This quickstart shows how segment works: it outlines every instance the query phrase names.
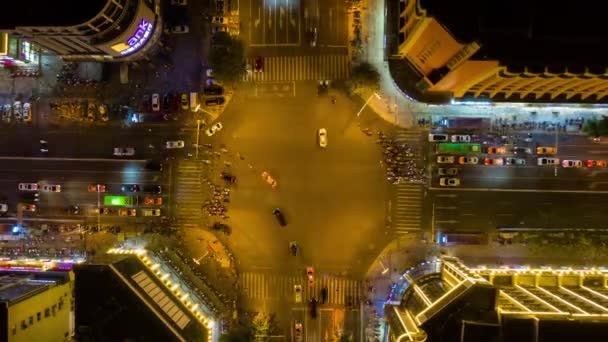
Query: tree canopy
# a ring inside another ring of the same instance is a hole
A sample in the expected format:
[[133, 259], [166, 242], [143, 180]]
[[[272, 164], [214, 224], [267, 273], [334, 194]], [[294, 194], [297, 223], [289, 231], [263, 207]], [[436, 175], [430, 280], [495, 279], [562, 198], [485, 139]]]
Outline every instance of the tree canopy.
[[240, 81], [245, 71], [244, 54], [244, 47], [243, 42], [239, 39], [231, 36], [225, 32], [218, 32], [213, 37], [209, 58], [210, 65], [214, 72], [216, 78], [221, 81], [230, 83]]
[[583, 131], [591, 136], [595, 137], [604, 136], [608, 135], [608, 117], [603, 116], [600, 120], [595, 119], [591, 119], [587, 120], [583, 128]]
[[370, 63], [366, 62], [361, 62], [352, 68], [351, 72], [351, 76], [349, 82], [348, 81], [349, 90], [354, 93], [358, 93], [363, 90], [367, 90], [374, 91], [378, 90], [380, 86], [380, 74]]

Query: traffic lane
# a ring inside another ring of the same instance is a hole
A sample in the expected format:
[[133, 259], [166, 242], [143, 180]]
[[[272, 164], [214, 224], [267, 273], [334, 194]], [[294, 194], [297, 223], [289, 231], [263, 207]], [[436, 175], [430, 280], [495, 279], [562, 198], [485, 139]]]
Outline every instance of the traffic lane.
[[[107, 127], [83, 128], [79, 129], [53, 130], [48, 131], [18, 130], [5, 131], [0, 137], [0, 155], [11, 156], [64, 157], [104, 157], [113, 158], [113, 147], [133, 147], [137, 150], [135, 156], [128, 158], [146, 158], [165, 154], [165, 145], [167, 140], [184, 140], [191, 135], [187, 132], [179, 131], [175, 127], [153, 128], [139, 127], [127, 128]], [[40, 140], [47, 141], [46, 147], [48, 152], [40, 152], [41, 146]]]
[[322, 45], [337, 46], [335, 45], [345, 46], [347, 42], [348, 32], [348, 21], [346, 1], [338, 0], [319, 1], [320, 10], [319, 35], [319, 44]]
[[608, 216], [603, 204], [608, 198], [608, 194], [592, 193], [559, 193], [527, 192], [523, 193], [505, 192], [453, 192], [431, 191], [434, 214], [435, 229], [473, 231], [477, 230], [488, 231], [501, 227], [542, 228], [592, 228], [605, 229]]
[[[508, 189], [522, 189], [585, 190], [595, 189], [599, 186], [608, 182], [608, 170], [596, 170], [585, 168], [569, 168], [557, 167], [557, 174], [555, 167], [551, 166], [469, 166], [459, 169], [459, 173], [456, 177], [460, 179], [461, 183], [461, 187], [499, 188]], [[433, 184], [438, 184], [441, 177], [434, 171]]]
[[120, 163], [57, 161], [48, 164], [43, 161], [16, 160], [11, 166], [14, 168], [8, 168], [7, 162], [1, 165], [5, 167], [0, 169], [0, 194], [11, 203], [15, 203], [23, 199], [30, 192], [18, 190], [18, 183], [37, 183], [41, 186], [45, 184], [56, 184], [61, 185], [63, 191], [56, 193], [50, 193], [39, 191], [40, 205], [52, 204], [54, 206], [64, 207], [77, 203], [97, 203], [97, 193], [88, 191], [88, 184], [105, 184], [108, 188], [102, 195], [113, 194], [122, 194], [120, 187], [126, 183], [151, 184], [165, 184], [161, 173], [143, 170], [143, 163], [132, 162]]

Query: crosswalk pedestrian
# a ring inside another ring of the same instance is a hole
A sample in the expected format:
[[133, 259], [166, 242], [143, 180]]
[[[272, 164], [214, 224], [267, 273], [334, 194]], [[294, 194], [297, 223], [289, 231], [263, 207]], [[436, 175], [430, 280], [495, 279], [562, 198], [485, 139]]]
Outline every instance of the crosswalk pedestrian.
[[201, 222], [202, 216], [201, 207], [205, 200], [205, 188], [207, 184], [202, 183], [209, 166], [201, 161], [197, 160], [182, 160], [177, 166], [177, 174], [174, 199], [175, 211], [175, 215], [178, 225], [183, 228], [198, 228]]
[[414, 231], [418, 231], [421, 229], [422, 213], [423, 208], [422, 205], [424, 190], [423, 185], [417, 184], [395, 184], [395, 194], [392, 203], [392, 222], [393, 230], [396, 235], [403, 235]]
[[267, 300], [286, 300], [292, 302], [295, 300], [295, 296], [294, 285], [301, 285], [302, 289], [302, 301], [305, 302], [314, 297], [321, 302], [321, 289], [327, 288], [327, 297], [326, 303], [332, 305], [349, 305], [356, 306], [360, 303], [361, 297], [361, 282], [344, 277], [324, 276], [317, 277], [313, 287], [309, 286], [306, 276], [295, 276], [270, 274], [255, 272], [246, 272], [241, 274], [241, 283], [242, 289], [246, 297], [250, 299]]
[[394, 134], [393, 138], [396, 143], [400, 143], [413, 144], [419, 143], [421, 139], [421, 131], [414, 129], [397, 129]]
[[[420, 230], [422, 217], [424, 188], [422, 184], [406, 183], [395, 184], [395, 190], [392, 202], [392, 226], [393, 230], [396, 235], [401, 235]], [[408, 144], [414, 154], [411, 159], [420, 159], [420, 153], [419, 144], [422, 136], [420, 130], [404, 129], [397, 129], [394, 133], [393, 139], [397, 145]]]
[[[321, 55], [319, 56], [290, 56], [268, 57], [264, 58], [264, 63], [263, 72], [256, 72], [252, 70], [245, 75], [243, 80], [250, 82], [273, 82], [296, 81], [325, 80], [340, 80], [347, 79], [350, 74], [350, 58], [346, 55]], [[255, 66], [255, 58], [248, 58], [247, 65]]]

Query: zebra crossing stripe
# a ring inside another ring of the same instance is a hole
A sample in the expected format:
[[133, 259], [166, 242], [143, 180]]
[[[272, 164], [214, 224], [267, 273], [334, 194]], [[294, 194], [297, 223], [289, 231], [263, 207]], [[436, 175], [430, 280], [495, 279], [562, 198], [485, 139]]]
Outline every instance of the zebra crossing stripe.
[[[328, 79], [344, 79], [349, 76], [350, 68], [350, 61], [347, 55], [324, 55], [322, 56], [294, 56], [266, 57], [264, 64], [264, 71], [260, 73], [254, 72], [244, 75], [243, 81], [264, 82], [298, 81]], [[255, 65], [255, 58], [249, 58], [246, 63], [250, 65]]]

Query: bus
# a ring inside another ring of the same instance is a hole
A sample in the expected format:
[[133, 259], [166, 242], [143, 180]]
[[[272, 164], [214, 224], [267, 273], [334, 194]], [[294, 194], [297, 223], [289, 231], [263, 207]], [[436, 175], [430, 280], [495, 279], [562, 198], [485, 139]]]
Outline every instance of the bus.
[[436, 243], [440, 245], [476, 245], [487, 244], [487, 238], [485, 234], [481, 233], [452, 233], [438, 232], [436, 238]]
[[135, 202], [134, 197], [130, 196], [117, 196], [108, 195], [104, 196], [104, 206], [133, 206]]
[[457, 154], [477, 154], [481, 153], [481, 144], [475, 143], [438, 143], [436, 149], [436, 153]]

